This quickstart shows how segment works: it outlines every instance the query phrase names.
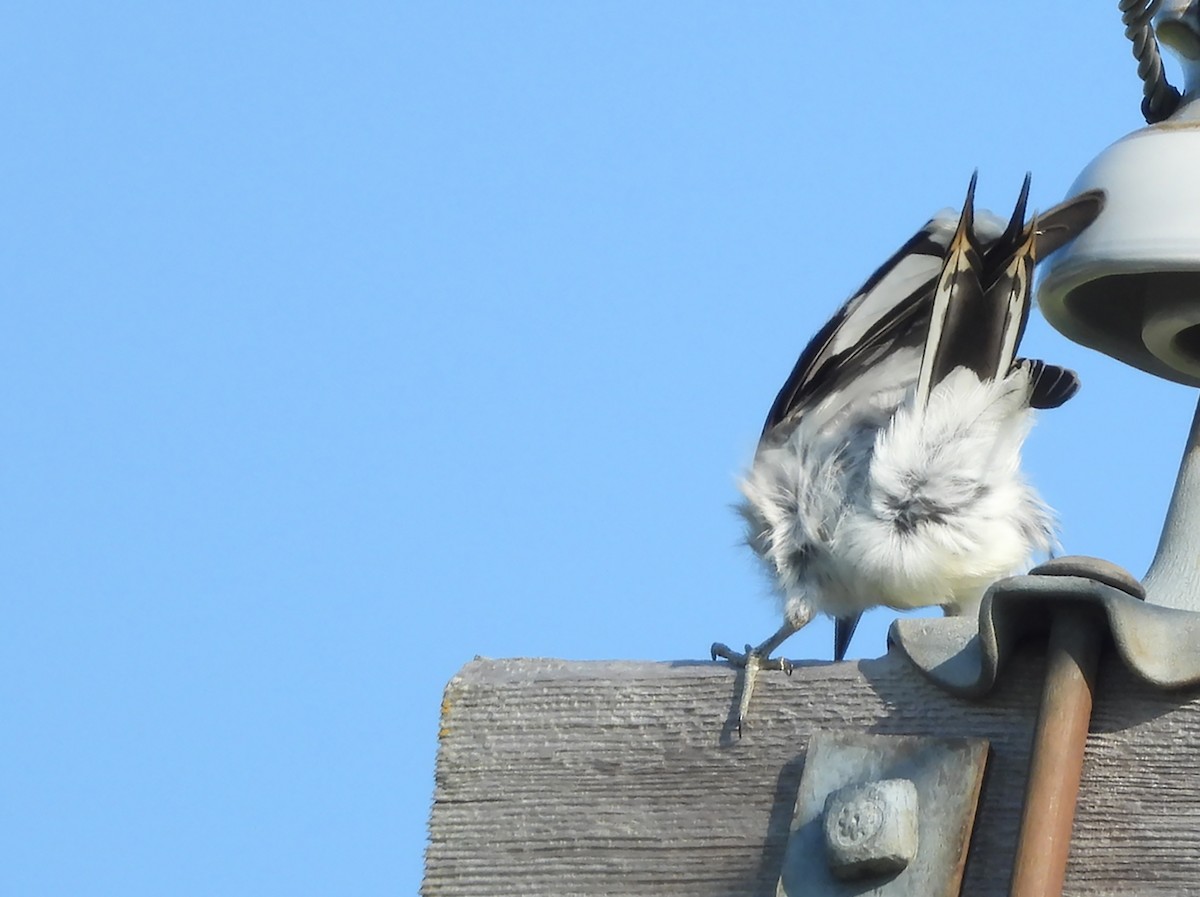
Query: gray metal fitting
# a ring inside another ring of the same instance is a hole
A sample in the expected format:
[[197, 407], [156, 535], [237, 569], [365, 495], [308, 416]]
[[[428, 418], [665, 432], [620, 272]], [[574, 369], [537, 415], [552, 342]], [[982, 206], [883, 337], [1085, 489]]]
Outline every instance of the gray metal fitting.
[[906, 868], [916, 855], [918, 847], [918, 794], [914, 783], [907, 779], [888, 779], [860, 785], [849, 785], [831, 793], [824, 802], [823, 827], [827, 858], [831, 872], [839, 879], [848, 880], [898, 873]]

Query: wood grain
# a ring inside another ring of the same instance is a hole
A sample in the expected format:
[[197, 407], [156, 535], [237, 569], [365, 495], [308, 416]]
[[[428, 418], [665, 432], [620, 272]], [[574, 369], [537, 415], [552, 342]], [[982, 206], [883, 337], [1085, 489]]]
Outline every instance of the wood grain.
[[[467, 664], [446, 688], [423, 892], [427, 897], [458, 895], [774, 895], [809, 734], [816, 729], [986, 737], [993, 747], [962, 891], [976, 897], [1007, 894], [1043, 666], [1038, 652], [1020, 655], [985, 701], [965, 702], [938, 691], [897, 655], [856, 663], [800, 665], [792, 676], [762, 675], [743, 739], [733, 729], [736, 673], [722, 664], [480, 659]], [[1159, 693], [1133, 680], [1110, 652], [1102, 665], [1064, 894], [1200, 893], [1200, 769], [1194, 746], [1200, 735], [1200, 691]]]

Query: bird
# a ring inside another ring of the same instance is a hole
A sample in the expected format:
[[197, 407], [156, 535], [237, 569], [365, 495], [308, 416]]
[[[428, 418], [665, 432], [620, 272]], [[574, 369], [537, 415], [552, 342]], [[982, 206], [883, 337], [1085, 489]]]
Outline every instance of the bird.
[[745, 668], [736, 723], [740, 734], [759, 669], [791, 671], [790, 661], [770, 656], [785, 640], [821, 613], [835, 618], [834, 656], [842, 660], [862, 612], [879, 605], [902, 609], [940, 605], [948, 615], [977, 612], [984, 592], [994, 581], [1026, 568], [1034, 556], [1049, 554], [1057, 544], [1053, 512], [1020, 474], [1020, 451], [1032, 423], [1031, 409], [1057, 408], [1079, 391], [1079, 379], [1072, 370], [1016, 354], [1028, 320], [1034, 264], [1076, 237], [1102, 212], [1104, 191], [1088, 191], [1025, 221], [1031, 178], [1026, 175], [1009, 222], [974, 206], [977, 171], [971, 178], [961, 212], [940, 211], [878, 268], [807, 344], [769, 410], [753, 461], [739, 484], [747, 544], [760, 561], [779, 598], [784, 622], [767, 640], [740, 653], [715, 642], [710, 655]]

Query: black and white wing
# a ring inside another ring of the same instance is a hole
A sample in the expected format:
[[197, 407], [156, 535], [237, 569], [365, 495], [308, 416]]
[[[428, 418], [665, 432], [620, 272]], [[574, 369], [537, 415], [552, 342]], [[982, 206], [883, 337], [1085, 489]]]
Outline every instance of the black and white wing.
[[[952, 219], [941, 215], [927, 223], [874, 272], [807, 344], [770, 408], [763, 427], [764, 438], [779, 426], [785, 434], [807, 407], [819, 402], [897, 349], [924, 345], [936, 290], [954, 233]], [[1056, 206], [1026, 227], [1023, 215], [1029, 187], [1027, 177], [1016, 211], [1003, 233], [984, 233], [972, 218], [970, 235], [981, 264], [980, 278], [984, 287], [991, 286], [1032, 232], [1034, 258], [1042, 258], [1069, 242], [1094, 220], [1103, 207], [1103, 192], [1093, 190]], [[1056, 391], [1041, 388], [1036, 377], [1032, 407], [1056, 407], [1051, 402], [1065, 394], [1058, 404], [1075, 393], [1061, 384]], [[1060, 367], [1047, 366], [1051, 382], [1074, 376]], [[1025, 304], [1015, 336], [1018, 344], [1030, 312]]]
[[924, 342], [933, 291], [946, 253], [944, 226], [935, 219], [915, 234], [864, 283], [807, 344], [771, 407], [763, 427], [763, 437], [783, 424], [794, 423], [805, 410], [897, 348], [919, 346]]

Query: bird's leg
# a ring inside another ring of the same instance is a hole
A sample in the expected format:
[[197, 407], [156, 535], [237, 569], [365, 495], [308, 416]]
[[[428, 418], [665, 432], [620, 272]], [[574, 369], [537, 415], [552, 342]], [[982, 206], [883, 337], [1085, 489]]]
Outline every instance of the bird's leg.
[[747, 717], [755, 683], [759, 670], [780, 670], [791, 676], [792, 664], [784, 658], [771, 658], [770, 654], [780, 646], [785, 640], [798, 631], [812, 619], [813, 611], [806, 604], [797, 609], [787, 612], [783, 623], [777, 631], [757, 646], [746, 645], [744, 653], [735, 652], [723, 643], [714, 643], [710, 650], [712, 660], [722, 658], [734, 666], [743, 668], [744, 672], [738, 710], [737, 725], [739, 737], [741, 736], [743, 722]]

